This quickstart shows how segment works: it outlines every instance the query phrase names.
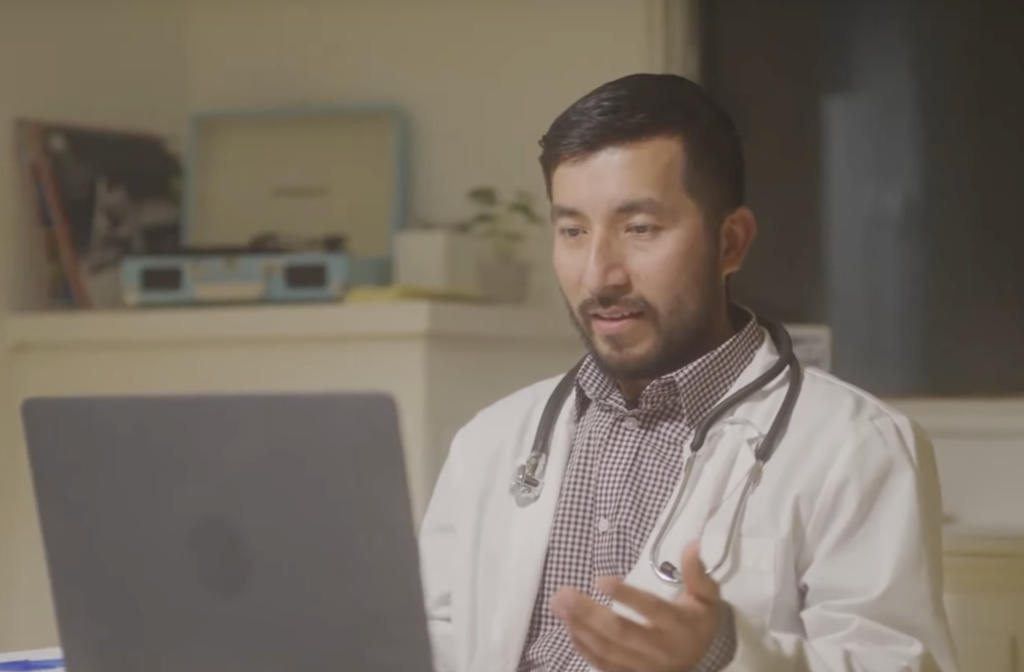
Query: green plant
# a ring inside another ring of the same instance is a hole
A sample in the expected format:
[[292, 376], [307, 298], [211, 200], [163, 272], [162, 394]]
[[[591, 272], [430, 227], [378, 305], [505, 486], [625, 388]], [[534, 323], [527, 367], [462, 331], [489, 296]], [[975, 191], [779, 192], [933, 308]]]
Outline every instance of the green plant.
[[470, 219], [460, 223], [458, 227], [473, 234], [493, 239], [497, 256], [503, 259], [509, 259], [513, 254], [516, 244], [522, 241], [524, 237], [522, 225], [538, 225], [544, 221], [536, 212], [531, 194], [525, 191], [517, 191], [511, 199], [504, 200], [497, 188], [486, 186], [477, 186], [467, 192], [467, 198], [477, 211]]
[[517, 191], [512, 199], [504, 200], [497, 188], [488, 186], [477, 186], [467, 192], [466, 197], [475, 210], [474, 214], [467, 219], [445, 224], [441, 224], [420, 218], [417, 222], [417, 228], [426, 229], [444, 229], [489, 238], [494, 241], [496, 255], [502, 259], [508, 259], [513, 255], [516, 244], [522, 241], [525, 236], [522, 225], [531, 225], [542, 224], [545, 220], [535, 211], [532, 194], [525, 191]]

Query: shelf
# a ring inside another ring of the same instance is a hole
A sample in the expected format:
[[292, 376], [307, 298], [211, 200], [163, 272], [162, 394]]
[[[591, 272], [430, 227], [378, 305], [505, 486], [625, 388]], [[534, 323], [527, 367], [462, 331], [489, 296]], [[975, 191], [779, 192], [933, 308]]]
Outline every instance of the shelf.
[[135, 309], [18, 313], [8, 316], [4, 324], [4, 345], [10, 351], [41, 347], [118, 346], [228, 342], [279, 342], [339, 340], [377, 338], [466, 338], [533, 341], [579, 341], [567, 317], [539, 309], [422, 301], [356, 304], [276, 305], [245, 307]]
[[[268, 343], [387, 339], [447, 339], [460, 338], [530, 342], [580, 343], [579, 338], [565, 312], [546, 309], [440, 301], [412, 300], [342, 304], [273, 305], [242, 307], [170, 308], [22, 312], [10, 314], [3, 324], [2, 342], [8, 351], [45, 348], [118, 347], [220, 343]], [[934, 438], [1024, 438], [1024, 399], [962, 399], [899, 398], [886, 400], [921, 422]], [[792, 332], [797, 333], [803, 325], [789, 325]]]

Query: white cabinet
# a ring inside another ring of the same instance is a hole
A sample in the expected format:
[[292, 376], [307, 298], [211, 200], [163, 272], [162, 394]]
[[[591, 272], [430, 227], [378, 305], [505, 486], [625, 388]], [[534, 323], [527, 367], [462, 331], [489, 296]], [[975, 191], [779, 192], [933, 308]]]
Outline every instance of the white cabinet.
[[944, 550], [946, 605], [963, 672], [1024, 672], [1024, 488], [1019, 487], [1024, 469], [1024, 399], [932, 399], [900, 400], [895, 404], [922, 424], [934, 441], [947, 520]]
[[484, 406], [522, 386], [565, 371], [584, 353], [567, 317], [526, 309], [423, 302], [198, 310], [174, 310], [23, 316], [7, 323], [15, 400], [37, 395], [336, 390], [384, 391], [393, 395], [399, 406], [413, 501], [418, 516], [422, 511], [455, 430]]
[[985, 536], [965, 531], [952, 531], [947, 535], [945, 555], [946, 604], [961, 665], [961, 672], [1024, 672], [1024, 532], [1019, 536]]
[[[453, 434], [480, 409], [519, 387], [568, 370], [584, 350], [565, 312], [551, 314], [524, 308], [410, 302], [395, 303], [195, 310], [189, 309], [20, 315], [5, 323], [10, 377], [5, 382], [15, 402], [34, 395], [342, 390], [381, 391], [392, 394], [398, 403], [414, 516], [420, 520]], [[19, 420], [9, 406], [0, 420], [0, 482], [11, 485], [0, 490], [0, 651], [51, 645], [56, 639], [45, 566]]]

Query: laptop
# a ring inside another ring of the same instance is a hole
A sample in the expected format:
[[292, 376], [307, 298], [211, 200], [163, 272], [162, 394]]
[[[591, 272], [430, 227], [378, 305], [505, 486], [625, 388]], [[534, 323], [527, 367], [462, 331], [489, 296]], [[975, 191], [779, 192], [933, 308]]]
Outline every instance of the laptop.
[[387, 395], [344, 394], [144, 396], [28, 399], [22, 413], [61, 642], [68, 672], [262, 672], [338, 670], [428, 672], [432, 664], [415, 537], [396, 407]]

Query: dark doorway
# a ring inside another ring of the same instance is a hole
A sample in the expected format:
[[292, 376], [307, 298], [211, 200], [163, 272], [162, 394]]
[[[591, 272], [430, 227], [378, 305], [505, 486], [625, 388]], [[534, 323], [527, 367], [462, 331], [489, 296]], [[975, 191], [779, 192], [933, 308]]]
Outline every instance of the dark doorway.
[[787, 321], [827, 323], [834, 333], [833, 371], [846, 380], [882, 395], [960, 396], [1024, 394], [1024, 73], [1024, 2], [941, 0], [711, 0], [701, 4], [703, 78], [706, 85], [735, 118], [745, 144], [748, 163], [748, 199], [762, 227], [753, 255], [734, 286], [739, 301]]

